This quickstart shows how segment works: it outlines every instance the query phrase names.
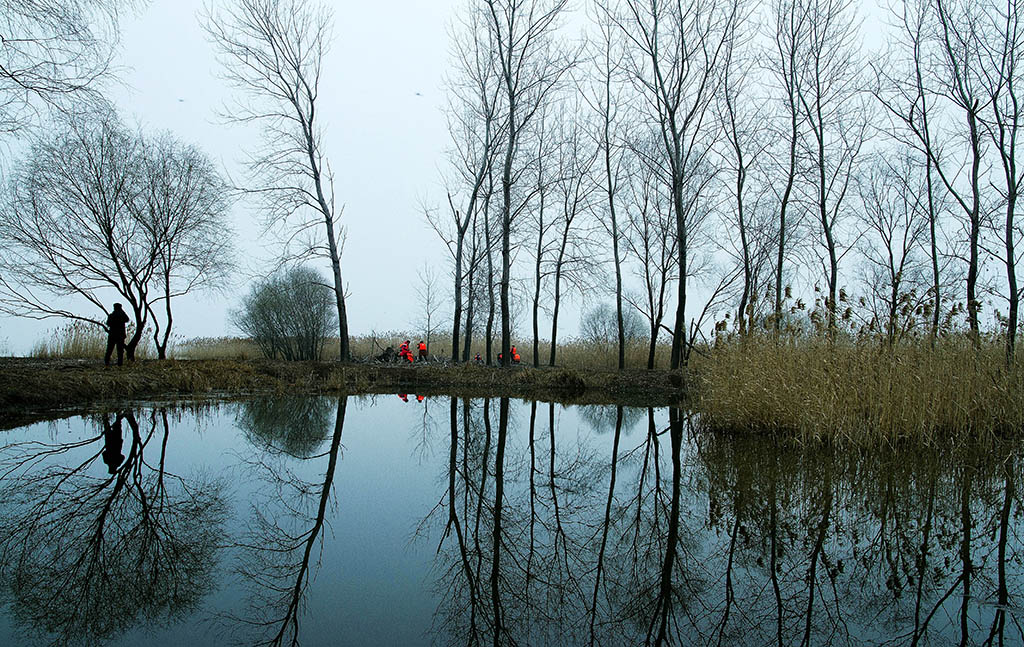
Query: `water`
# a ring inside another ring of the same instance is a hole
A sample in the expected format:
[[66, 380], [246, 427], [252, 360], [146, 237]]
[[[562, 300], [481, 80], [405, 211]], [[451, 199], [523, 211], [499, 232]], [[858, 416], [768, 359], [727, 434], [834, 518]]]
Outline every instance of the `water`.
[[629, 644], [800, 645], [1022, 644], [1021, 460], [1017, 447], [1000, 444], [954, 449], [908, 448], [875, 453], [798, 448], [756, 439], [739, 440], [700, 434], [684, 411], [562, 406], [541, 403], [390, 396], [355, 398], [279, 398], [178, 408], [140, 407], [0, 432], [0, 644], [174, 645], [195, 644], [407, 645], [619, 645]]

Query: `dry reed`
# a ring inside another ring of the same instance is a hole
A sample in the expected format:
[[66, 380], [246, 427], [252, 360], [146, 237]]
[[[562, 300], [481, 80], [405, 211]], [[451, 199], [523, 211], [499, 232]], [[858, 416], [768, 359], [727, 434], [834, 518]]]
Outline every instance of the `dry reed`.
[[[103, 359], [106, 350], [107, 338], [106, 332], [94, 324], [82, 321], [76, 321], [60, 327], [53, 331], [48, 338], [36, 341], [28, 356], [39, 359]], [[136, 349], [136, 359], [149, 359], [157, 356], [147, 328]], [[129, 331], [129, 337], [133, 334]]]
[[[221, 337], [217, 338], [200, 338], [182, 341], [177, 344], [175, 356], [181, 359], [256, 359], [262, 356], [256, 345], [248, 338]], [[569, 339], [558, 344], [555, 365], [563, 368], [600, 371], [617, 369], [617, 347], [597, 345], [577, 339]], [[411, 340], [414, 349], [421, 338], [412, 333], [388, 332], [382, 334], [354, 336], [350, 339], [350, 353], [355, 361], [369, 361], [381, 355], [388, 346], [396, 350], [405, 339]], [[626, 369], [646, 369], [648, 359], [648, 344], [642, 342], [628, 345], [626, 351]], [[431, 358], [442, 361], [450, 357], [451, 342], [449, 336], [433, 336], [427, 349]], [[670, 350], [668, 344], [658, 344], [655, 357], [655, 369], [667, 369]], [[514, 341], [521, 356], [521, 365], [533, 366], [532, 343]], [[332, 339], [325, 344], [321, 359], [328, 361], [338, 358], [338, 339]], [[549, 366], [550, 342], [544, 340], [538, 344], [539, 367]], [[486, 347], [481, 339], [471, 345], [470, 358], [477, 353], [486, 359]], [[492, 347], [492, 363], [496, 363], [496, 356], [499, 351], [500, 341], [495, 341]]]
[[694, 367], [697, 378], [695, 403], [707, 427], [734, 432], [786, 431], [803, 440], [859, 444], [896, 443], [907, 440], [926, 443], [1014, 434], [1024, 430], [1024, 371], [1019, 362], [1008, 369], [1002, 344], [987, 341], [977, 350], [964, 337], [943, 338], [933, 350], [926, 341], [889, 348], [874, 341], [827, 340], [820, 338], [796, 338], [777, 341], [765, 336], [723, 341]]

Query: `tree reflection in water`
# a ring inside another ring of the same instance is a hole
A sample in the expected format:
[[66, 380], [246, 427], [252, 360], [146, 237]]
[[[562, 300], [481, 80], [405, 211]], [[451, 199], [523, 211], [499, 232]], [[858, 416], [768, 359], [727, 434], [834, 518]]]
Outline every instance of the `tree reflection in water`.
[[[608, 455], [556, 431], [555, 406], [531, 404], [523, 434], [510, 433], [508, 400], [473, 402], [451, 398], [447, 488], [431, 516], [442, 529], [438, 555], [440, 605], [435, 620], [438, 640], [459, 645], [585, 644], [824, 645], [1024, 644], [1018, 591], [1024, 575], [1018, 448], [996, 441], [955, 448], [905, 448], [863, 452], [698, 433], [686, 411], [669, 410], [667, 427], [649, 410], [646, 435], [624, 444], [624, 411], [591, 416], [587, 421], [605, 420], [612, 445]], [[538, 422], [538, 407], [548, 406], [547, 426]]]
[[[252, 520], [237, 545], [240, 555], [236, 571], [249, 595], [247, 609], [226, 619], [250, 627], [256, 635], [239, 637], [243, 644], [272, 645], [299, 645], [301, 619], [308, 587], [315, 578], [322, 550], [324, 529], [340, 452], [347, 400], [345, 395], [336, 399], [308, 398], [317, 402], [294, 408], [289, 419], [285, 400], [270, 404], [258, 401], [242, 403], [238, 417], [256, 431], [249, 439], [257, 441], [251, 456], [245, 459], [265, 485], [251, 504]], [[305, 462], [326, 463], [322, 479], [312, 482], [299, 476], [290, 464], [297, 458]], [[318, 453], [330, 429], [329, 411], [333, 406], [335, 415], [327, 449]]]
[[0, 452], [0, 498], [4, 503], [0, 517], [0, 572], [4, 597], [16, 622], [27, 633], [57, 644], [96, 644], [115, 637], [142, 622], [159, 625], [191, 613], [211, 588], [226, 511], [222, 483], [209, 478], [183, 478], [166, 470], [169, 425], [168, 410], [158, 407], [137, 416], [132, 410], [97, 417], [97, 434], [75, 443], [53, 444], [30, 442], [7, 445]]
[[331, 425], [331, 414], [336, 405], [332, 398], [300, 396], [268, 396], [241, 403], [236, 414], [236, 423], [253, 445], [302, 459], [314, 457], [326, 438]]

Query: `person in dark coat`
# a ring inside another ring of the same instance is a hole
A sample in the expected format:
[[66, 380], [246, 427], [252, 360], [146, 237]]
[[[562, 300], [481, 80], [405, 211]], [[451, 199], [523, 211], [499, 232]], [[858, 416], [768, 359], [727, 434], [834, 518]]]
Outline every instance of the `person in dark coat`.
[[113, 310], [107, 317], [106, 322], [108, 335], [106, 352], [104, 358], [105, 365], [110, 365], [111, 357], [115, 347], [117, 352], [117, 365], [122, 365], [125, 348], [126, 334], [126, 326], [129, 322], [129, 317], [123, 310], [120, 303], [114, 303]]

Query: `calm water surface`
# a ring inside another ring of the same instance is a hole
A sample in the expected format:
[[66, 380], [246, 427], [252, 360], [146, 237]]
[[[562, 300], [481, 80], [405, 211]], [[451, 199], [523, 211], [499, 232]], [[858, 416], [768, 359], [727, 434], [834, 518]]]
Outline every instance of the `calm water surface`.
[[568, 406], [540, 403], [391, 395], [361, 398], [281, 398], [179, 408], [140, 407], [0, 432], [0, 645], [70, 644], [107, 645], [299, 644], [306, 645], [948, 645], [1024, 645], [1020, 448], [990, 443], [966, 449], [906, 449], [869, 453], [794, 448], [760, 440], [739, 440], [698, 433], [686, 411]]

